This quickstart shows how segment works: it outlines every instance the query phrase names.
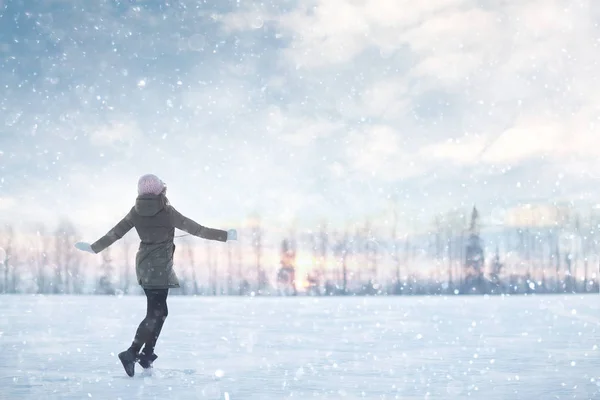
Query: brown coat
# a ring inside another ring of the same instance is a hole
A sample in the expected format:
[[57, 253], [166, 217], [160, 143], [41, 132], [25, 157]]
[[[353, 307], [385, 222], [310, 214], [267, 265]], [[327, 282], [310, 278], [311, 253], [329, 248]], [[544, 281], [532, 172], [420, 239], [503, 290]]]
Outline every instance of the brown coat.
[[223, 230], [207, 228], [182, 215], [170, 205], [164, 194], [159, 195], [145, 195], [137, 197], [135, 205], [125, 217], [104, 236], [91, 245], [94, 252], [99, 253], [121, 238], [129, 231], [135, 227], [141, 241], [136, 257], [136, 274], [138, 283], [144, 288], [151, 289], [179, 288], [179, 281], [173, 269], [173, 258], [175, 247], [173, 242], [175, 228], [179, 229], [197, 237], [224, 242], [227, 240], [227, 232]]

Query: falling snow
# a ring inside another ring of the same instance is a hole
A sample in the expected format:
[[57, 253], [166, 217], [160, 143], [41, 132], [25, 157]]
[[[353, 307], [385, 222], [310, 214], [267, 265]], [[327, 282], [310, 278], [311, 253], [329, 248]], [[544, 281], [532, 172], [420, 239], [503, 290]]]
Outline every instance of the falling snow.
[[[0, 1], [0, 399], [365, 399], [600, 399], [600, 179], [598, 91], [599, 39], [597, 2], [523, 0], [513, 1], [296, 0], [292, 1]], [[116, 356], [128, 346], [146, 307], [132, 268], [138, 238], [129, 236], [98, 256], [76, 252], [72, 243], [100, 237], [134, 205], [138, 177], [151, 171], [169, 183], [169, 202], [203, 225], [239, 231], [239, 243], [207, 243], [176, 235], [175, 266], [182, 285], [169, 293], [169, 316], [158, 343], [156, 368], [127, 378]]]

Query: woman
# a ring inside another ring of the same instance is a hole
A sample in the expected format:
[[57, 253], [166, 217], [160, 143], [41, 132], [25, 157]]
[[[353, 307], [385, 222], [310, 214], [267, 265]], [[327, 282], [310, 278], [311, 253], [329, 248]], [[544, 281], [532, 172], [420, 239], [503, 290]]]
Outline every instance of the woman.
[[138, 182], [138, 195], [135, 205], [125, 217], [104, 236], [92, 244], [81, 242], [74, 244], [77, 249], [95, 254], [99, 253], [121, 238], [135, 226], [141, 241], [136, 257], [136, 276], [147, 297], [147, 315], [140, 324], [130, 347], [118, 355], [127, 374], [134, 377], [136, 360], [144, 368], [150, 368], [158, 356], [153, 351], [168, 313], [167, 304], [168, 289], [179, 287], [179, 281], [173, 269], [174, 241], [174, 232], [175, 228], [205, 239], [224, 242], [237, 239], [237, 233], [234, 228], [227, 231], [205, 227], [184, 216], [171, 206], [166, 196], [166, 185], [156, 175], [148, 174], [141, 177]]

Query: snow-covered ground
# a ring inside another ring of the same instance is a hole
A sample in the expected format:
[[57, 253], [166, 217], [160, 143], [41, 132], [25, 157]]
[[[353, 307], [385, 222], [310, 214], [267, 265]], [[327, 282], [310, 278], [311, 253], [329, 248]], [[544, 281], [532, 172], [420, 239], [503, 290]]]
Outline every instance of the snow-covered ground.
[[25, 296], [0, 296], [0, 399], [7, 399], [259, 399], [474, 399], [600, 399], [600, 295], [581, 296], [487, 297], [289, 298], [205, 298], [173, 297], [169, 298], [169, 315], [157, 348], [158, 359], [152, 374], [144, 373], [138, 365], [135, 378], [127, 377], [115, 355], [129, 345], [138, 323], [145, 313], [144, 297], [72, 296], [41, 297]]

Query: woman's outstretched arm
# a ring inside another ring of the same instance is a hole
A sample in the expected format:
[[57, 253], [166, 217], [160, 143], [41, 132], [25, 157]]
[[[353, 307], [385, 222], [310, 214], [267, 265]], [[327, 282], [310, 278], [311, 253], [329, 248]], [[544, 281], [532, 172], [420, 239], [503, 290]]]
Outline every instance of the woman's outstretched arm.
[[170, 209], [172, 219], [174, 227], [195, 236], [206, 239], [226, 242], [228, 238], [228, 232], [224, 230], [209, 228], [203, 226], [179, 213], [175, 208], [171, 206]]
[[99, 253], [111, 245], [115, 242], [120, 239], [128, 232], [132, 229], [134, 225], [129, 213], [117, 224], [105, 235], [97, 241], [91, 245], [91, 249], [96, 253]]

